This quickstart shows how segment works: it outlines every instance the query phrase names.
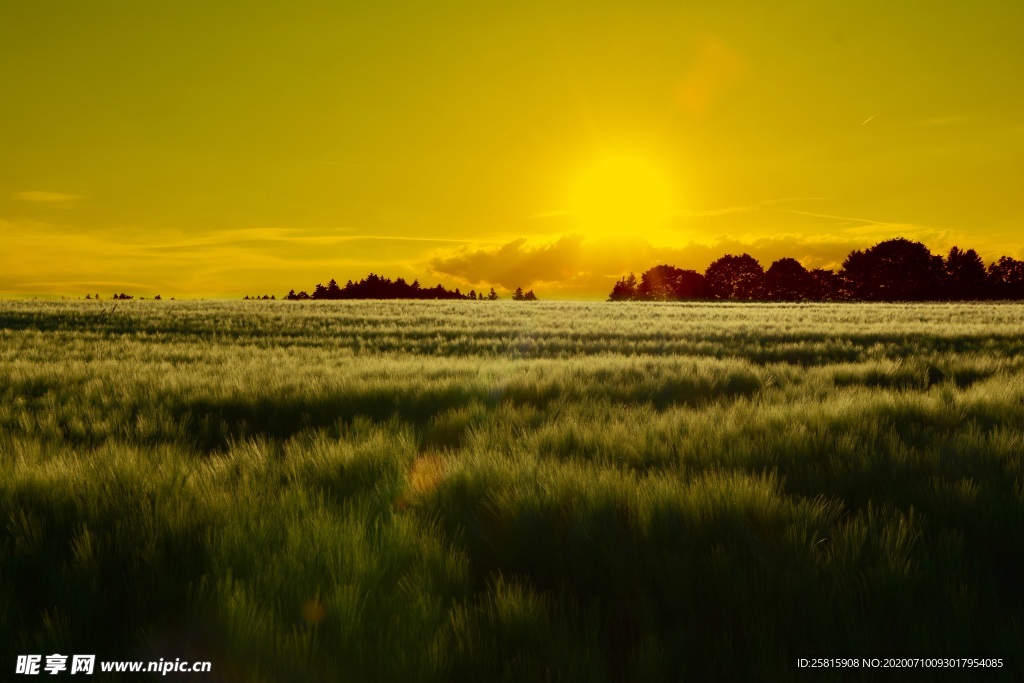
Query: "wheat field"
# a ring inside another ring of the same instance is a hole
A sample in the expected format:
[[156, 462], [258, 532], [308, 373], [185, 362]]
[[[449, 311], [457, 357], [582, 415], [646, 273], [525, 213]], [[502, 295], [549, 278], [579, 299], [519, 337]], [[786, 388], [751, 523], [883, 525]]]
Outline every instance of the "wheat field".
[[[558, 302], [0, 301], [0, 637], [10, 661], [22, 652], [92, 652], [115, 659], [191, 658], [212, 661], [211, 681], [545, 681], [786, 680], [800, 677], [795, 660], [805, 656], [1007, 657], [1007, 667], [985, 678], [1010, 677], [1024, 659], [1024, 306], [1017, 304], [629, 304]], [[818, 671], [815, 680], [851, 674]]]

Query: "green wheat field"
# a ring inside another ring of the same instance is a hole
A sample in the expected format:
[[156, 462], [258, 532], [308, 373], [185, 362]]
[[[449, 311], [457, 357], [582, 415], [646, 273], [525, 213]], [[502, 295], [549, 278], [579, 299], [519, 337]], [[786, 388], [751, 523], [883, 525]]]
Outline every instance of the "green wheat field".
[[202, 681], [502, 681], [827, 680], [850, 673], [800, 671], [798, 656], [1005, 657], [1006, 668], [973, 677], [996, 681], [1024, 663], [1024, 310], [1021, 304], [659, 304], [471, 302], [360, 302], [0, 301], [0, 638], [9, 664], [21, 653], [96, 653], [99, 658], [210, 660], [214, 671]]

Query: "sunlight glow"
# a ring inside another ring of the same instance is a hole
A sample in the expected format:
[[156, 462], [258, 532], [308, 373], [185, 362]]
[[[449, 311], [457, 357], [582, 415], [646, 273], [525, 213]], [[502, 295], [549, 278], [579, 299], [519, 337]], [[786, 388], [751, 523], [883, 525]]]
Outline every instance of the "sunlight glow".
[[636, 235], [637, 230], [650, 230], [658, 227], [670, 215], [672, 208], [672, 196], [664, 175], [655, 166], [640, 158], [620, 156], [604, 158], [581, 174], [574, 188], [571, 210], [580, 218], [582, 228], [592, 236], [605, 238], [623, 235]]

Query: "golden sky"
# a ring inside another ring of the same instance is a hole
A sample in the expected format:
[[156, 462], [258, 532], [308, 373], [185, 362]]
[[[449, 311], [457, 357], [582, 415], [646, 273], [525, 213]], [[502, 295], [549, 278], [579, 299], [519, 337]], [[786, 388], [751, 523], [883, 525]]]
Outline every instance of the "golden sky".
[[764, 264], [788, 255], [811, 266], [837, 266], [848, 251], [899, 235], [923, 241], [936, 252], [972, 246], [989, 262], [1004, 254], [1024, 259], [1024, 87], [1024, 4], [1002, 0], [821, 2], [520, 0], [515, 2], [227, 0], [1, 0], [0, 13], [0, 296], [113, 294], [240, 297], [383, 273], [464, 289], [532, 287], [541, 298], [604, 298], [617, 276], [664, 262], [701, 270], [721, 254], [748, 251]]

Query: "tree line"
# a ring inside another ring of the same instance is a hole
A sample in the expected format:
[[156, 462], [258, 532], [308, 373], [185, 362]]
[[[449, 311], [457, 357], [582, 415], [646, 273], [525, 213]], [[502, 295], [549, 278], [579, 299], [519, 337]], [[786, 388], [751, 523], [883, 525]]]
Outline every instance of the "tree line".
[[[422, 287], [417, 278], [411, 284], [403, 278], [392, 279], [372, 273], [356, 283], [349, 279], [342, 287], [333, 278], [325, 285], [318, 283], [311, 294], [305, 291], [295, 292], [294, 288], [284, 298], [288, 300], [332, 300], [355, 299], [428, 299], [497, 300], [501, 298], [492, 286], [487, 294], [473, 290], [466, 294], [462, 293], [459, 288], [449, 290], [439, 284], [433, 287]], [[513, 295], [513, 300], [538, 300], [532, 290], [524, 293], [520, 286]]]
[[640, 280], [632, 273], [616, 282], [609, 296], [610, 301], [660, 301], [693, 299], [798, 301], [803, 300], [917, 301], [930, 300], [973, 300], [1024, 299], [1024, 262], [1005, 255], [987, 266], [975, 250], [953, 247], [945, 257], [933, 254], [923, 243], [897, 238], [881, 242], [867, 249], [850, 251], [838, 272], [819, 268], [808, 270], [798, 260], [788, 257], [777, 260], [766, 270], [749, 254], [723, 256], [712, 263], [703, 274], [666, 265], [655, 266], [642, 274]]

